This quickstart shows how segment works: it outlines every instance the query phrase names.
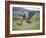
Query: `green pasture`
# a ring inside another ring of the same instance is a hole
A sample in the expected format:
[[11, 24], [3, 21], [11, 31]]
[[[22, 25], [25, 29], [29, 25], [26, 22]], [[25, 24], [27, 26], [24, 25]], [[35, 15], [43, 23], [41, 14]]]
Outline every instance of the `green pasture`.
[[[40, 15], [41, 14], [37, 13], [32, 17], [32, 22], [30, 23], [25, 22], [25, 20], [23, 21], [21, 25], [19, 25], [16, 23], [16, 19], [13, 19], [13, 30], [39, 30], [40, 28]], [[18, 22], [19, 22], [19, 21], [18, 20]]]

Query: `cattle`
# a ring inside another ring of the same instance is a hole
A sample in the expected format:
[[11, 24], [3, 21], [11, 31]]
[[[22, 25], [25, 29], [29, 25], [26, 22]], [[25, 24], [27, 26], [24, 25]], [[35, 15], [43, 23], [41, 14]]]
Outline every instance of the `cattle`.
[[16, 20], [20, 23], [18, 24], [22, 24], [25, 19], [25, 22], [30, 23], [32, 22], [32, 16], [36, 14], [38, 12], [25, 12], [17, 14], [16, 15]]

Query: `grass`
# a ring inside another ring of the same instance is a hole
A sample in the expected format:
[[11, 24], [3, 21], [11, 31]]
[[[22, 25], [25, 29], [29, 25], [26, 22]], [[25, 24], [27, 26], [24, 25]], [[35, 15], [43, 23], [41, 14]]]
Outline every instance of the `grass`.
[[[26, 22], [25, 23], [25, 19], [22, 23], [23, 24], [18, 25], [20, 24], [17, 24], [15, 18], [13, 21], [13, 30], [36, 30], [40, 29], [40, 14], [36, 13], [32, 18], [32, 22], [30, 24]], [[19, 22], [19, 21], [18, 20], [18, 22]]]

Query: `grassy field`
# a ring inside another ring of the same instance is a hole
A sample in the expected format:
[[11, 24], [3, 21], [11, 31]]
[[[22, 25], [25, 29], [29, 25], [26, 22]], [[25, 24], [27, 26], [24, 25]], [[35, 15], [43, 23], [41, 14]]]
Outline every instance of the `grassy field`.
[[13, 21], [13, 30], [36, 30], [40, 29], [40, 14], [38, 13], [36, 14], [32, 17], [32, 22], [30, 24], [26, 22], [25, 23], [25, 19], [22, 23], [22, 25], [17, 25], [15, 18]]

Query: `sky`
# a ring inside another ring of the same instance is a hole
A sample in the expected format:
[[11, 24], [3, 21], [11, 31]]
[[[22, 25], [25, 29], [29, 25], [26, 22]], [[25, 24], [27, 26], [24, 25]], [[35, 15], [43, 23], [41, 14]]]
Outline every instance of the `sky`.
[[23, 7], [24, 9], [33, 10], [39, 11], [41, 9], [39, 8], [35, 8]]

